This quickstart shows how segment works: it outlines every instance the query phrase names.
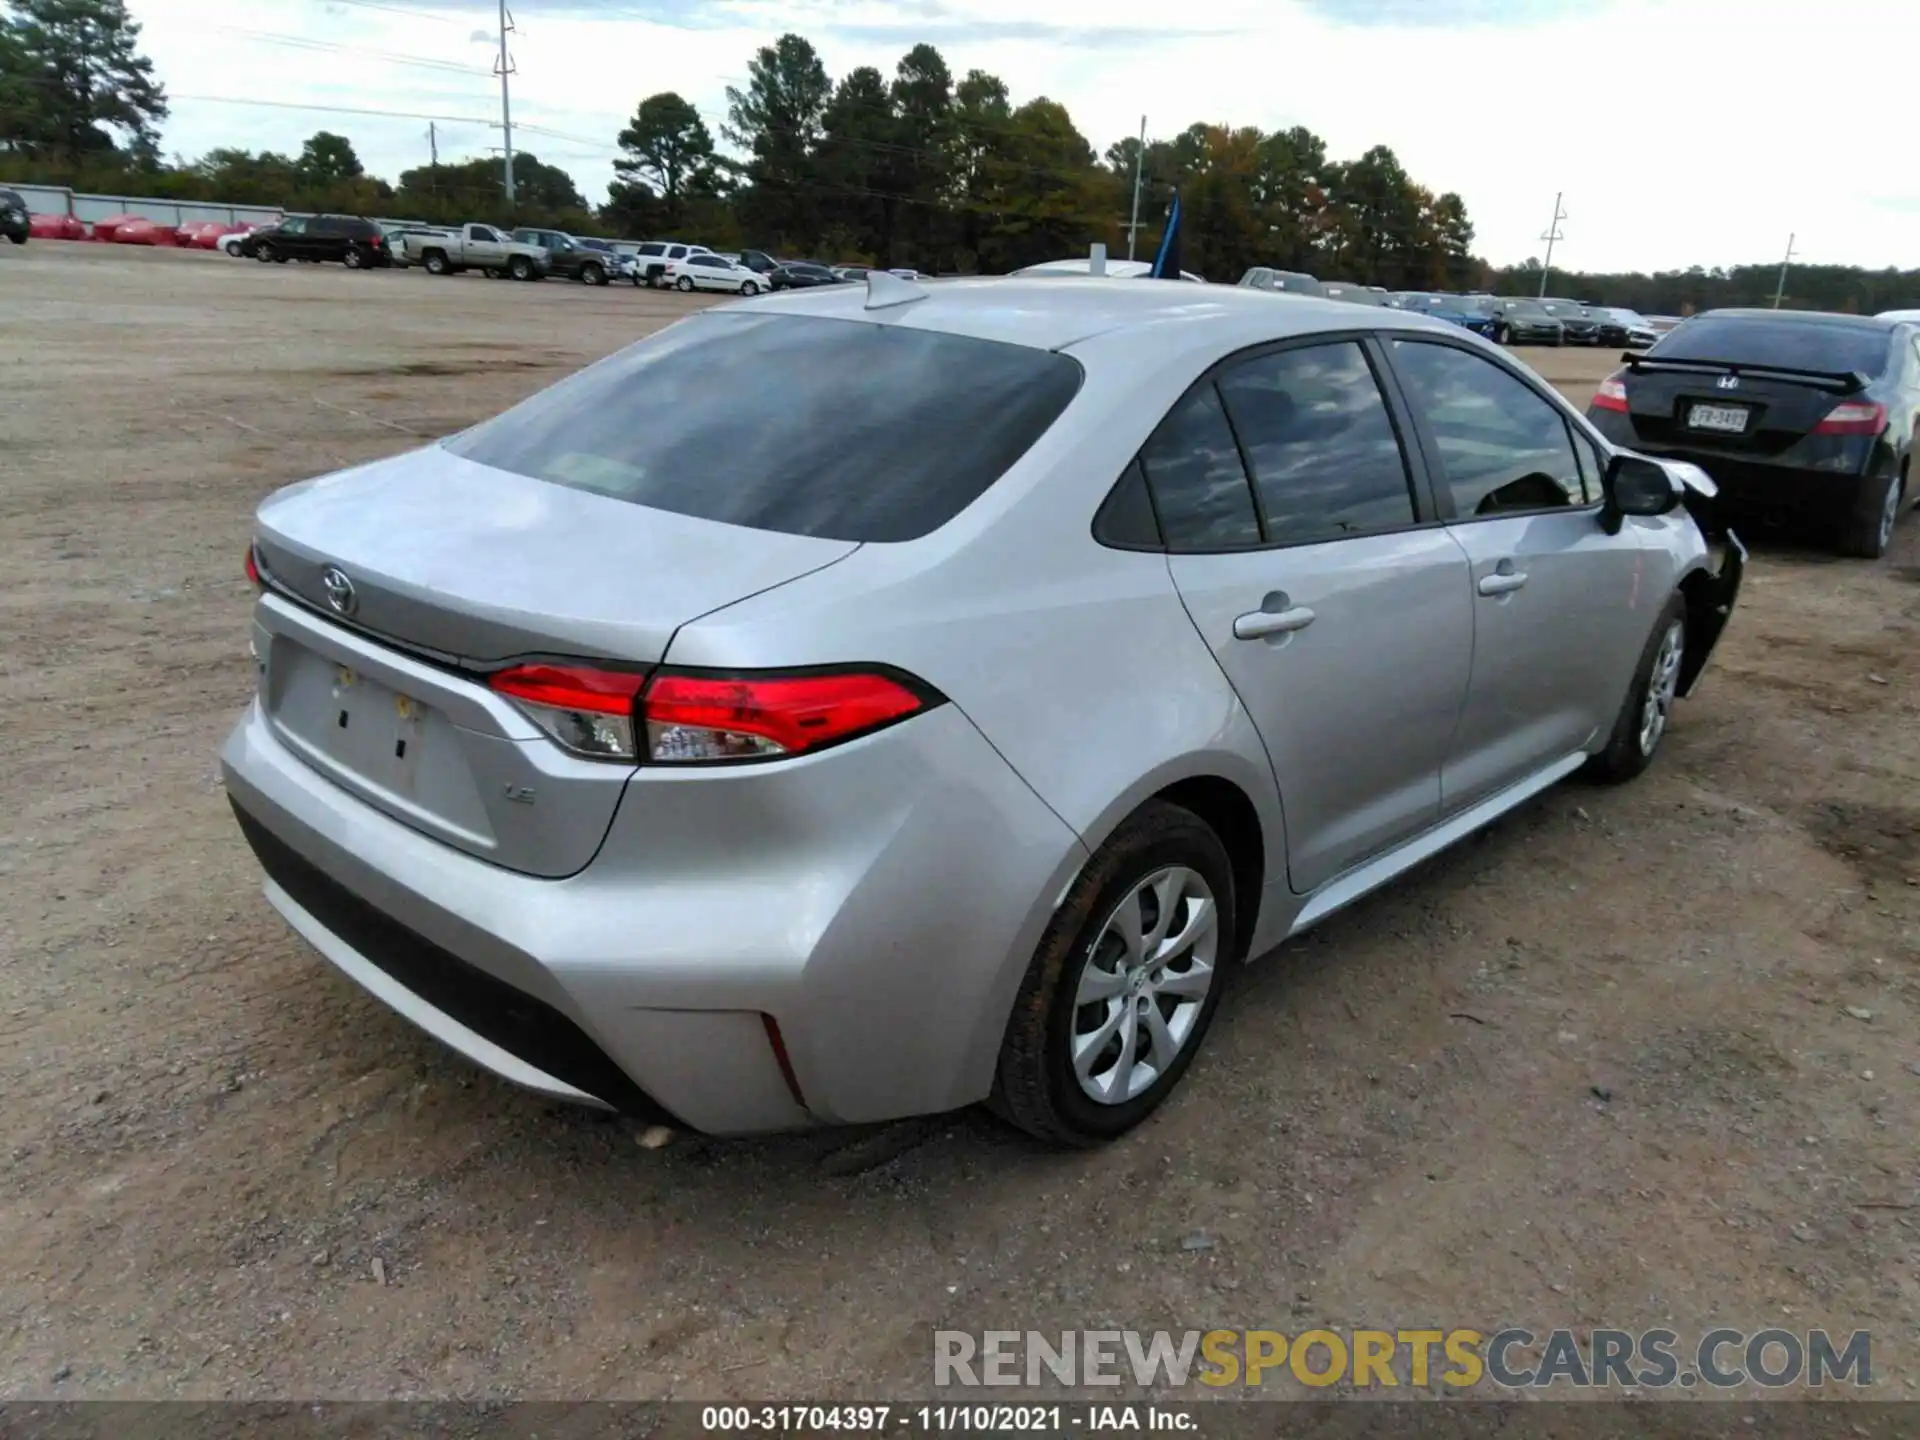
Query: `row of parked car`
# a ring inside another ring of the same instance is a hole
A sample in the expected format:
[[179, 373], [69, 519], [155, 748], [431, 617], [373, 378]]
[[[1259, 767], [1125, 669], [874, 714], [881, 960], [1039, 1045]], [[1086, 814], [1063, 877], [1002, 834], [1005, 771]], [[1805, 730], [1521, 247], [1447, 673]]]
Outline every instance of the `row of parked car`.
[[[625, 282], [633, 285], [754, 295], [766, 291], [864, 281], [869, 271], [861, 265], [833, 265], [810, 259], [778, 259], [764, 251], [718, 252], [704, 245], [675, 241], [613, 241], [540, 227], [501, 228], [478, 222], [452, 227], [377, 222], [363, 217], [322, 215], [288, 217], [275, 224], [221, 237], [218, 246], [232, 255], [267, 262], [338, 262], [355, 269], [416, 266], [438, 276], [473, 271], [522, 281], [564, 277], [594, 286]], [[916, 271], [898, 268], [889, 273], [919, 279]]]
[[1484, 292], [1388, 291], [1383, 287], [1324, 282], [1308, 274], [1255, 266], [1242, 275], [1240, 286], [1276, 292], [1312, 295], [1362, 304], [1406, 309], [1445, 319], [1507, 345], [1577, 345], [1646, 347], [1677, 322], [1669, 317], [1645, 317], [1630, 309], [1598, 305], [1568, 298], [1499, 296]]

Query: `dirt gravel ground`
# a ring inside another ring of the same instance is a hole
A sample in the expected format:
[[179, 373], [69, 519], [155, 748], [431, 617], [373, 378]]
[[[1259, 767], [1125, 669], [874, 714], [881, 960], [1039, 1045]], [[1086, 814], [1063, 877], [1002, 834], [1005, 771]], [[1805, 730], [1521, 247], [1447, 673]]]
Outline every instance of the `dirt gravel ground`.
[[[271, 914], [221, 795], [214, 756], [250, 689], [242, 557], [251, 507], [276, 485], [443, 435], [688, 310], [673, 296], [39, 243], [0, 254], [0, 1153], [0, 1397], [908, 1397], [930, 1390], [928, 1327], [1551, 1326], [1872, 1330], [1878, 1395], [1915, 1395], [1920, 1084], [1920, 751], [1913, 652], [1920, 641], [1920, 521], [1878, 566], [1775, 545], [1759, 549], [1731, 632], [1652, 773], [1618, 791], [1571, 784], [1248, 971], [1176, 1103], [1139, 1133], [1094, 1155], [1044, 1154], [974, 1112], [868, 1137], [640, 1147], [630, 1126], [542, 1103], [466, 1066], [337, 975]], [[1528, 358], [1580, 400], [1614, 357], [1540, 350]]]

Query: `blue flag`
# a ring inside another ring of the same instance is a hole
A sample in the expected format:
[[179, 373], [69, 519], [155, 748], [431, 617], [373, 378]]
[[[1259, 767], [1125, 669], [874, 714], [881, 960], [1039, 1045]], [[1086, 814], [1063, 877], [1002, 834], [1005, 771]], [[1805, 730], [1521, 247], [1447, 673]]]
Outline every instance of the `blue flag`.
[[1181, 206], [1179, 192], [1175, 189], [1162, 239], [1150, 274], [1152, 278], [1179, 280], [1182, 276], [1180, 233], [1181, 221]]

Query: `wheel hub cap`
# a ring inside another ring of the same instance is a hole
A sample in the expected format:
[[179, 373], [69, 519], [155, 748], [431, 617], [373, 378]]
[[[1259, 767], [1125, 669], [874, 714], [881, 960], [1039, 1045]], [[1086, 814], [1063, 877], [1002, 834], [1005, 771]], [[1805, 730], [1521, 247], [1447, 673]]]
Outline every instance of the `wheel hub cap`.
[[1191, 1039], [1214, 980], [1219, 931], [1216, 901], [1205, 879], [1190, 868], [1175, 866], [1157, 870], [1135, 884], [1116, 906], [1090, 946], [1076, 987], [1071, 1035], [1072, 1066], [1083, 1092], [1101, 1104], [1118, 1105], [1146, 1091], [1169, 1069]]
[[1677, 692], [1678, 678], [1684, 653], [1684, 626], [1676, 620], [1669, 627], [1656, 654], [1643, 707], [1639, 741], [1642, 754], [1650, 757], [1664, 733]]

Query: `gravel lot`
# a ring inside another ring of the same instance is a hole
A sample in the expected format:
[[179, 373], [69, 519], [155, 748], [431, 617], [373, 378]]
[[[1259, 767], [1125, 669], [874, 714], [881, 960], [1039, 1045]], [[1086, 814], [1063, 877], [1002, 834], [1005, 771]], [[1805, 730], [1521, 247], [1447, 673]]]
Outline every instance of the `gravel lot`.
[[[631, 1126], [544, 1104], [468, 1067], [344, 981], [270, 913], [220, 792], [214, 756], [250, 689], [242, 558], [251, 507], [274, 486], [449, 432], [691, 309], [676, 295], [235, 262], [211, 255], [43, 243], [0, 250], [0, 796], [0, 1397], [909, 1397], [931, 1386], [927, 1327], [1577, 1325], [1872, 1329], [1880, 1394], [1916, 1395], [1920, 1129], [1920, 755], [1911, 654], [1920, 635], [1920, 521], [1879, 566], [1762, 546], [1717, 661], [1651, 774], [1620, 791], [1569, 785], [1251, 970], [1176, 1102], [1141, 1133], [1092, 1156], [1043, 1154], [976, 1113], [859, 1136], [641, 1147]], [[1612, 366], [1612, 353], [1528, 352], [1577, 400]]]

